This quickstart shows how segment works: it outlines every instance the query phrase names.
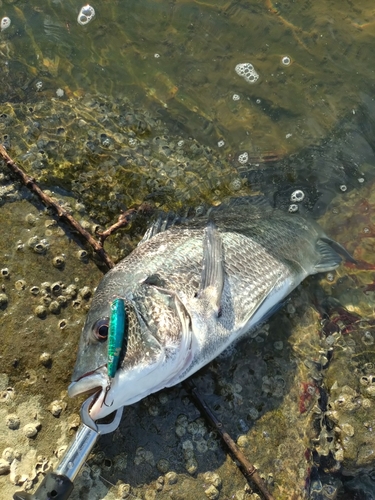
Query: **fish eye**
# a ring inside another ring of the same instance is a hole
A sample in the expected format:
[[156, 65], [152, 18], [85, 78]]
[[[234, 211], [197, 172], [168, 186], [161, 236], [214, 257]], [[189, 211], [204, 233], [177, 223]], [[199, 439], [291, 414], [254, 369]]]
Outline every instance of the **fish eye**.
[[102, 342], [106, 341], [108, 337], [109, 327], [109, 320], [108, 318], [104, 318], [99, 320], [94, 324], [93, 331], [94, 338], [100, 342]]

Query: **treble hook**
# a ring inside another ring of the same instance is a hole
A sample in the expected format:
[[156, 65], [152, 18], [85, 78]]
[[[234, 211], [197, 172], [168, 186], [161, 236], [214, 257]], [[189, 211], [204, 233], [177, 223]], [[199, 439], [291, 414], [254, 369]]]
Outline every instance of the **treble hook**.
[[103, 399], [102, 405], [100, 406], [103, 406], [103, 404], [107, 407], [111, 407], [113, 404], [113, 400], [110, 405], [106, 404], [105, 399], [106, 401], [106, 398], [111, 386], [109, 385], [111, 384], [107, 385], [106, 389], [106, 393]]

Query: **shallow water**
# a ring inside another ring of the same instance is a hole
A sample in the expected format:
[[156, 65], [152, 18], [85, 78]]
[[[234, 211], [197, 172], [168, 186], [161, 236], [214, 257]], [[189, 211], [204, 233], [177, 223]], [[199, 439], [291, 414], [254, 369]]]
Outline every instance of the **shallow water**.
[[[375, 46], [375, 13], [372, 2], [311, 2], [139, 1], [93, 3], [97, 16], [84, 27], [76, 23], [81, 4], [71, 1], [30, 2], [1, 0], [0, 15], [11, 18], [11, 26], [0, 33], [0, 133], [10, 155], [90, 228], [115, 222], [120, 211], [148, 199], [164, 209], [183, 210], [221, 201], [225, 196], [263, 192], [280, 208], [289, 210], [293, 190], [303, 189], [305, 197], [300, 206], [318, 217], [329, 235], [346, 246], [361, 263], [355, 268], [342, 265], [336, 273], [307, 280], [286, 305], [257, 335], [195, 376], [197, 384], [248, 457], [256, 463], [277, 498], [375, 498], [374, 467], [374, 357], [373, 184], [375, 168], [375, 113], [372, 56]], [[77, 426], [79, 401], [67, 399], [66, 391], [74, 361], [77, 342], [90, 298], [85, 286], [93, 290], [102, 275], [94, 263], [80, 257], [81, 246], [73, 235], [2, 171], [0, 219], [5, 237], [0, 247], [0, 268], [10, 272], [2, 277], [1, 308], [3, 335], [0, 416], [1, 450], [11, 447], [14, 455], [9, 474], [0, 475], [0, 486], [7, 498], [20, 487], [35, 488], [37, 474], [57, 462], [58, 449], [67, 444]], [[121, 499], [116, 482], [130, 484], [132, 498], [257, 498], [179, 386], [126, 409], [119, 431], [102, 439], [77, 484], [73, 498]], [[108, 248], [116, 259], [127, 254], [142, 235], [147, 220], [109, 241]], [[251, 84], [235, 72], [236, 64], [252, 63], [260, 79]], [[29, 423], [37, 426], [37, 435], [27, 439], [24, 428]], [[9, 428], [9, 414], [20, 417], [19, 429]], [[65, 266], [56, 268], [53, 259], [64, 254]], [[62, 413], [53, 416], [57, 404]]]

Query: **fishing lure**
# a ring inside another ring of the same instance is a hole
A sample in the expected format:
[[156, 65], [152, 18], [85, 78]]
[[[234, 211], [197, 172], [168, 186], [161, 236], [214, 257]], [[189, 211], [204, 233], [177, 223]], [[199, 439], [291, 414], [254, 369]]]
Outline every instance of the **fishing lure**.
[[108, 351], [107, 372], [109, 377], [112, 378], [115, 376], [117, 370], [121, 352], [124, 343], [126, 327], [126, 319], [125, 304], [123, 299], [117, 298], [111, 303], [111, 313], [109, 322], [108, 343]]

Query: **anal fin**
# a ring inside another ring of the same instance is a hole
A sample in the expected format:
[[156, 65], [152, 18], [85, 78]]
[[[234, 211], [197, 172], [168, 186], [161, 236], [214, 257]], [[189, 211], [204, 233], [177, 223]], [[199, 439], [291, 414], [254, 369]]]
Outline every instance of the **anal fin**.
[[321, 239], [316, 242], [316, 244], [320, 257], [319, 262], [315, 263], [314, 269], [316, 273], [330, 271], [336, 269], [339, 265], [341, 263], [342, 259], [335, 249], [327, 242]]
[[357, 262], [347, 250], [339, 243], [327, 237], [322, 237], [321, 240], [329, 245], [336, 252], [344, 258], [345, 260], [350, 262], [356, 264]]

